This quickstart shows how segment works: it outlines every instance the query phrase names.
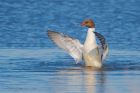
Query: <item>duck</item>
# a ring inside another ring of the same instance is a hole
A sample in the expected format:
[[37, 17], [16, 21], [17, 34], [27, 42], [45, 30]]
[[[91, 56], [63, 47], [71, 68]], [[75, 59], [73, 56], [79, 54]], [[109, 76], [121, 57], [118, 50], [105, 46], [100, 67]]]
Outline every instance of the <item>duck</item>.
[[[95, 31], [95, 24], [93, 20], [91, 19], [88, 19], [84, 20], [81, 24], [81, 26], [86, 27], [88, 28], [87, 33], [85, 40], [83, 44], [82, 43], [81, 44], [79, 40], [65, 34], [50, 30], [47, 31], [48, 36], [57, 46], [66, 51], [69, 55], [73, 57], [76, 63], [78, 63], [82, 61], [83, 61], [86, 67], [88, 67], [101, 68], [103, 65], [103, 63], [107, 56], [109, 51], [108, 45], [104, 36], [98, 32]], [[99, 42], [96, 41], [98, 40]]]

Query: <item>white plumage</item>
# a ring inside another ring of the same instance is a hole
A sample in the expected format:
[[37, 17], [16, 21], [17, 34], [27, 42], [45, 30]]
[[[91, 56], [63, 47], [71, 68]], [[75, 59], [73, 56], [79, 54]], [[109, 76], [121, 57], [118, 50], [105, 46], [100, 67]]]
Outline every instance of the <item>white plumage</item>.
[[79, 40], [73, 38], [63, 34], [64, 33], [60, 33], [52, 31], [48, 31], [48, 35], [59, 47], [63, 49], [67, 52], [73, 57], [76, 62], [79, 62], [82, 58], [82, 50], [83, 46], [79, 41]]
[[[65, 35], [62, 33], [60, 33], [52, 31], [48, 31], [48, 35], [56, 44], [57, 45], [61, 48], [63, 49], [71, 55], [75, 60], [77, 62], [81, 61], [83, 59], [85, 63], [86, 66], [90, 66], [100, 68], [102, 65], [103, 60], [105, 59], [108, 53], [108, 47], [106, 42], [105, 41], [105, 37], [104, 39], [103, 35], [99, 34], [100, 33], [95, 32], [95, 28], [89, 28], [88, 30], [86, 39], [84, 45], [80, 43], [81, 42], [77, 39], [75, 39], [69, 36]], [[96, 41], [96, 37], [98, 38], [101, 43], [101, 47], [100, 48]]]

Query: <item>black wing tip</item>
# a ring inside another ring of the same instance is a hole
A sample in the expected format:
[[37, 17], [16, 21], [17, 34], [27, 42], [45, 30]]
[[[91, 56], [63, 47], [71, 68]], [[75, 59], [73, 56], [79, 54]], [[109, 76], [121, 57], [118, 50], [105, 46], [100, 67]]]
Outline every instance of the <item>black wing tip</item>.
[[58, 33], [52, 30], [47, 30], [47, 35], [49, 36], [54, 33]]
[[51, 30], [47, 30], [47, 34], [50, 39], [51, 39], [52, 35], [52, 34], [55, 32]]
[[58, 32], [51, 30], [47, 30], [47, 33], [58, 33]]
[[101, 44], [103, 49], [107, 48], [106, 47], [106, 43], [107, 45], [105, 37], [101, 34], [97, 32], [94, 32], [97, 37], [99, 40]]
[[52, 32], [51, 30], [50, 30], [49, 31], [48, 29], [47, 34], [49, 37]]

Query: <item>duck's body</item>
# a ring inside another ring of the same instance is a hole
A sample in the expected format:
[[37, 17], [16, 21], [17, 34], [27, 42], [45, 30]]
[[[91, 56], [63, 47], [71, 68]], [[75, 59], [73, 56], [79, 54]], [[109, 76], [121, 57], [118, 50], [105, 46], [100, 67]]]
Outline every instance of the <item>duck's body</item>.
[[[81, 24], [84, 26], [88, 26], [89, 27], [87, 33], [86, 39], [83, 45], [78, 41], [80, 40], [75, 39], [61, 33], [56, 32], [52, 31], [48, 31], [49, 38], [50, 36], [52, 40], [61, 48], [62, 48], [70, 54], [76, 61], [77, 62], [83, 59], [85, 63], [85, 66], [90, 66], [98, 68], [101, 68], [102, 67], [102, 63], [105, 58], [106, 57], [108, 53], [108, 49], [107, 45], [105, 41], [105, 38], [100, 34], [96, 32], [95, 31], [95, 25], [92, 20], [87, 20], [89, 21], [85, 21]], [[100, 48], [96, 41], [96, 37], [100, 40], [101, 46]]]
[[100, 68], [102, 66], [101, 61], [101, 55], [100, 55], [98, 46], [96, 41], [96, 37], [94, 33], [95, 29], [93, 28], [89, 28], [88, 30], [86, 39], [84, 45], [83, 52], [83, 56], [85, 63], [86, 66], [91, 66]]

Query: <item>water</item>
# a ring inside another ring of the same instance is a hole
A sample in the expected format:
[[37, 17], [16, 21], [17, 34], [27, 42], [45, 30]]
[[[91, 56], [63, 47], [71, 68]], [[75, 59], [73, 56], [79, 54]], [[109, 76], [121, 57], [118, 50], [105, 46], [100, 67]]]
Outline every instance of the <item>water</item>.
[[[139, 49], [140, 43], [140, 17], [139, 19], [140, 11], [139, 0], [110, 0], [106, 1], [96, 0], [44, 0], [37, 1], [33, 0], [0, 0], [0, 66], [0, 91], [3, 93], [69, 93], [124, 93], [124, 91], [128, 93], [138, 93], [139, 89], [140, 82], [139, 77], [140, 79], [140, 47]], [[69, 35], [79, 39], [83, 42], [85, 38], [87, 28], [84, 28], [79, 25], [85, 18], [91, 18], [95, 20], [96, 26], [96, 31], [102, 33], [106, 38], [109, 44], [110, 51], [107, 59], [102, 69], [98, 70], [94, 70], [90, 68], [83, 67], [82, 62], [78, 64], [75, 64], [74, 60], [66, 53], [55, 46], [48, 38], [46, 34], [48, 29], [54, 30], [59, 32], [63, 32]]]

